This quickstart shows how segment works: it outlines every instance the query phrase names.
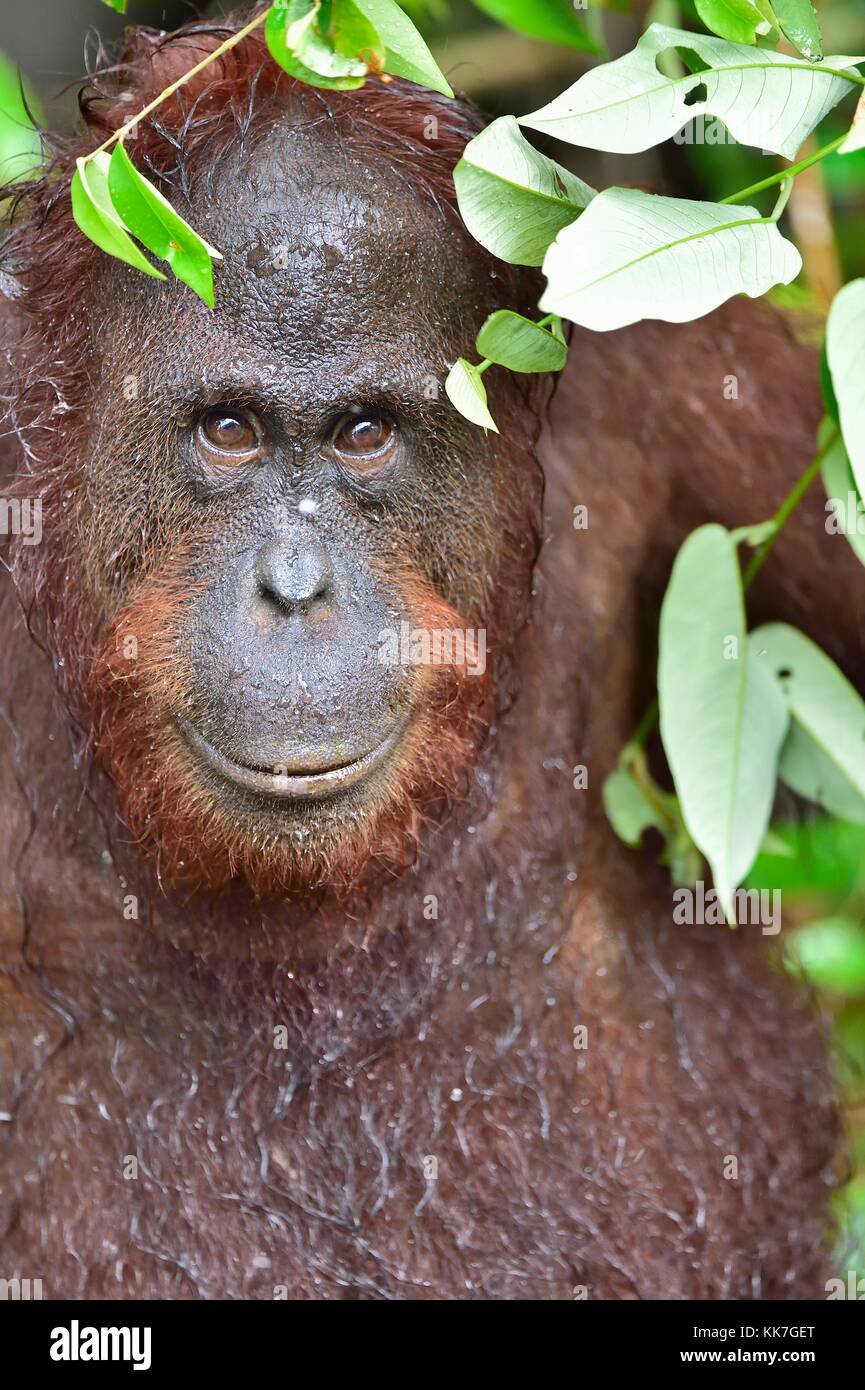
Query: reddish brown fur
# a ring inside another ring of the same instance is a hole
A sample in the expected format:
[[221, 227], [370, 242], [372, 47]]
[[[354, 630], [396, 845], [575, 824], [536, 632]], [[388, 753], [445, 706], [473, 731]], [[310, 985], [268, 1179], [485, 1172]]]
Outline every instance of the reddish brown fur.
[[[87, 703], [92, 711], [94, 752], [120, 790], [120, 810], [141, 851], [155, 859], [158, 876], [183, 889], [219, 891], [239, 876], [263, 897], [324, 886], [343, 895], [379, 872], [400, 873], [415, 857], [424, 827], [437, 821], [466, 787], [467, 771], [485, 732], [484, 704], [489, 700], [489, 680], [456, 665], [415, 667], [415, 706], [420, 712], [389, 776], [376, 815], [309, 860], [276, 839], [251, 841], [221, 808], [213, 808], [179, 748], [177, 732], [165, 722], [164, 710], [183, 707], [186, 696], [183, 667], [177, 656], [178, 635], [192, 596], [182, 570], [178, 578], [170, 575], [146, 582], [137, 597], [111, 625], [90, 673]], [[427, 630], [466, 628], [464, 620], [415, 576], [394, 584], [414, 625]], [[137, 649], [134, 659], [126, 655], [123, 642], [133, 634]]]
[[[735, 525], [770, 515], [809, 455], [818, 411], [813, 364], [776, 320], [738, 302], [696, 326], [643, 325], [625, 335], [579, 335], [540, 450], [548, 481], [541, 520], [530, 414], [519, 383], [491, 382], [504, 440], [493, 461], [504, 517], [485, 602], [460, 620], [490, 623], [496, 660], [491, 685], [457, 682], [485, 707], [444, 712], [371, 852], [402, 865], [415, 842], [419, 852], [398, 878], [385, 873], [347, 905], [322, 888], [262, 903], [241, 878], [205, 895], [160, 890], [138, 859], [105, 779], [93, 774], [66, 706], [96, 738], [120, 782], [133, 835], [146, 841], [157, 779], [175, 775], [151, 750], [140, 711], [169, 680], [166, 648], [183, 603], [171, 573], [143, 580], [122, 611], [91, 565], [77, 461], [90, 410], [87, 288], [97, 255], [71, 225], [66, 203], [70, 161], [120, 119], [110, 103], [95, 129], [61, 151], [54, 176], [26, 195], [2, 265], [22, 280], [10, 415], [20, 492], [44, 498], [45, 543], [13, 556], [19, 598], [55, 669], [22, 628], [11, 591], [4, 593], [1, 794], [9, 815], [0, 867], [0, 1107], [4, 1112], [0, 1276], [44, 1277], [47, 1295], [270, 1298], [282, 1286], [300, 1298], [569, 1297], [582, 1285], [592, 1298], [821, 1296], [837, 1126], [820, 1029], [809, 1001], [767, 968], [750, 934], [673, 927], [667, 878], [617, 843], [602, 818], [599, 789], [650, 690], [648, 644], [673, 552], [689, 528], [710, 517]], [[449, 171], [476, 123], [472, 113], [406, 84], [371, 85], [332, 100], [364, 157], [398, 165], [418, 196], [440, 205], [442, 241], [459, 245]], [[862, 574], [841, 542], [826, 542], [819, 501], [799, 514], [757, 587], [755, 614], [802, 622], [861, 678]], [[220, 81], [189, 91], [161, 116], [182, 157], [153, 125], [144, 125], [135, 154], [176, 178], [207, 171], [239, 123], [257, 134], [278, 76], [254, 40], [226, 60]], [[137, 106], [218, 35], [139, 39]], [[191, 825], [182, 793], [156, 811], [179, 858], [194, 843], [203, 882], [219, 883], [219, 828]], [[466, 793], [432, 834], [427, 799], [455, 793], [466, 740], [478, 763]], [[244, 848], [231, 851], [256, 888], [290, 887], [289, 874]], [[131, 619], [144, 654], [131, 677], [117, 661], [117, 639]], [[439, 144], [421, 145], [423, 116], [434, 108], [442, 124]], [[741, 401], [723, 402], [720, 382], [738, 372]], [[576, 502], [595, 520], [579, 537], [570, 524]], [[527, 625], [536, 535], [546, 533]], [[574, 793], [571, 768], [587, 764], [591, 790]], [[501, 301], [513, 303], [520, 291], [501, 267]], [[722, 1177], [729, 1153], [741, 1159], [740, 1180]], [[411, 601], [434, 624], [426, 588]], [[125, 1155], [138, 1158], [138, 1180], [123, 1178]], [[589, 1028], [589, 1049], [574, 1050], [576, 1026]]]
[[[274, 842], [252, 843], [210, 806], [178, 755], [177, 738], [162, 716], [172, 696], [178, 709], [184, 699], [173, 645], [194, 592], [178, 560], [176, 572], [159, 574], [142, 585], [129, 609], [114, 616], [106, 637], [99, 636], [103, 595], [83, 596], [78, 528], [58, 523], [59, 514], [82, 516], [79, 474], [73, 463], [86, 411], [58, 407], [59, 400], [82, 402], [83, 362], [88, 351], [86, 314], [70, 312], [57, 293], [87, 282], [97, 251], [80, 235], [69, 214], [68, 187], [75, 158], [128, 118], [129, 104], [90, 95], [80, 103], [92, 135], [61, 150], [54, 167], [18, 200], [28, 219], [9, 237], [5, 259], [24, 289], [19, 303], [29, 328], [16, 350], [11, 379], [21, 384], [9, 413], [30, 465], [17, 482], [22, 495], [41, 497], [46, 543], [34, 549], [12, 543], [13, 570], [26, 612], [34, 614], [34, 630], [56, 656], [62, 688], [84, 726], [93, 728], [94, 750], [120, 786], [123, 815], [139, 846], [155, 858], [160, 876], [185, 888], [221, 888], [239, 873], [261, 894], [326, 884], [345, 892], [372, 866], [395, 872], [413, 859], [421, 830], [458, 795], [481, 735], [488, 682], [462, 679], [459, 672], [417, 671], [417, 684], [427, 680], [426, 711], [403, 750], [377, 816], [309, 864]], [[178, 130], [183, 150], [182, 185], [194, 170], [211, 169], [239, 128], [249, 125], [252, 100], [264, 107], [277, 99], [313, 114], [321, 98], [313, 90], [292, 82], [268, 57], [260, 31], [182, 89], [160, 109], [158, 122], [142, 123], [133, 145], [139, 164], [170, 177], [178, 154], [163, 130]], [[411, 174], [418, 191], [454, 216], [451, 168], [475, 126], [458, 107], [425, 94], [422, 106], [403, 84], [371, 84], [361, 93], [337, 94], [330, 101], [364, 158], [388, 160]], [[226, 37], [223, 29], [201, 26], [167, 43], [145, 33], [113, 78], [113, 87], [134, 90], [136, 107], [145, 105]], [[499, 611], [513, 613], [507, 591], [519, 581], [532, 525], [527, 493], [500, 544], [495, 586]], [[467, 623], [409, 572], [401, 585], [392, 571], [391, 579], [418, 626], [465, 627]], [[117, 647], [129, 630], [137, 635], [139, 656], [131, 663]], [[525, 432], [517, 401], [502, 414], [516, 436]], [[183, 513], [162, 522], [182, 537], [192, 520]], [[423, 139], [431, 108], [440, 124], [436, 141]], [[68, 265], [69, 276], [44, 275], [43, 266]], [[498, 612], [482, 614], [495, 642]], [[423, 180], [413, 178], [422, 151]], [[511, 545], [516, 575], [507, 573]]]
[[[8, 419], [23, 456], [16, 484], [22, 495], [41, 498], [49, 544], [33, 549], [12, 546], [16, 580], [26, 611], [33, 613], [49, 646], [63, 652], [65, 689], [75, 691], [93, 658], [92, 605], [79, 602], [79, 536], [70, 528], [49, 523], [61, 515], [74, 515], [79, 481], [73, 462], [80, 431], [86, 422], [89, 324], [81, 293], [99, 253], [79, 232], [70, 215], [68, 191], [76, 160], [129, 117], [130, 102], [117, 103], [116, 91], [134, 92], [136, 108], [144, 105], [226, 37], [227, 28], [202, 23], [166, 40], [147, 30], [136, 31], [135, 45], [96, 92], [81, 95], [87, 134], [56, 144], [54, 161], [37, 183], [13, 189], [12, 227], [3, 246], [3, 266], [20, 285], [16, 305], [25, 330], [9, 351]], [[141, 167], [185, 184], [192, 168], [211, 177], [225, 148], [242, 130], [256, 139], [253, 113], [278, 99], [314, 114], [321, 94], [292, 81], [269, 60], [261, 33], [257, 32], [184, 87], [159, 110], [159, 120], [140, 124], [133, 145]], [[421, 104], [411, 84], [370, 82], [361, 92], [328, 94], [328, 101], [362, 159], [386, 161], [402, 171], [418, 196], [432, 199], [448, 218], [456, 219], [451, 170], [467, 140], [480, 128], [473, 112], [425, 91]], [[524, 549], [526, 520], [521, 507], [510, 537], [504, 537], [503, 556], [511, 543]], [[434, 142], [424, 139], [424, 121], [432, 114], [439, 123]], [[502, 267], [503, 293], [514, 280]], [[523, 430], [515, 410], [514, 431]], [[182, 143], [182, 163], [178, 164], [177, 143]]]

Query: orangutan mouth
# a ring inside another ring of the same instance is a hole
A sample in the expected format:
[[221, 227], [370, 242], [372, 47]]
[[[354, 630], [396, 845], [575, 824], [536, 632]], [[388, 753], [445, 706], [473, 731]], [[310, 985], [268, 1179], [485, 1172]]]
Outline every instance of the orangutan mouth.
[[250, 792], [283, 799], [313, 799], [331, 795], [358, 785], [386, 762], [397, 744], [403, 729], [402, 724], [393, 729], [382, 742], [355, 759], [325, 766], [302, 765], [287, 759], [283, 762], [275, 760], [272, 770], [238, 763], [216, 748], [190, 722], [180, 719], [178, 723], [181, 734], [198, 759], [225, 779]]

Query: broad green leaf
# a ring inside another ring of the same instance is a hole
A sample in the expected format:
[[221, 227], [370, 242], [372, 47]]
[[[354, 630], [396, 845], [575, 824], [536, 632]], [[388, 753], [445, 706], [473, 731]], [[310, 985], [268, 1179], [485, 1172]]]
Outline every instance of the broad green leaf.
[[473, 423], [498, 433], [498, 429], [488, 409], [486, 390], [478, 367], [463, 358], [459, 358], [450, 370], [445, 383], [446, 392], [451, 402], [462, 415]]
[[504, 116], [495, 121], [467, 145], [453, 175], [460, 212], [471, 234], [491, 253], [513, 264], [540, 266], [549, 245], [561, 229], [576, 219], [594, 196], [594, 190], [561, 166], [537, 151], [524, 139], [513, 116]]
[[318, 27], [321, 11], [320, 0], [286, 0], [273, 6], [265, 22], [265, 36], [268, 48], [275, 61], [292, 76], [312, 86], [327, 89], [353, 90], [362, 86], [368, 71], [366, 64], [355, 58], [347, 58], [336, 50], [332, 41], [325, 38]]
[[845, 285], [835, 298], [830, 309], [827, 325], [826, 350], [845, 444], [859, 492], [865, 496], [865, 352], [865, 279], [857, 279]]
[[774, 826], [772, 832], [787, 848], [775, 850], [764, 840], [759, 857], [745, 879], [747, 886], [781, 890], [786, 901], [822, 899], [830, 912], [865, 881], [865, 826], [822, 816]]
[[818, 431], [818, 444], [821, 449], [829, 438], [834, 437], [823, 459], [821, 466], [822, 478], [827, 498], [827, 516], [826, 529], [831, 534], [843, 534], [861, 563], [865, 566], [865, 510], [858, 492], [842, 437], [831, 420], [825, 418]]
[[42, 141], [27, 110], [36, 110], [35, 97], [25, 82], [22, 98], [22, 84], [17, 67], [0, 54], [0, 184], [27, 177], [41, 166], [43, 159]]
[[370, 72], [379, 73], [384, 70], [386, 54], [384, 43], [375, 27], [354, 0], [332, 0], [328, 28], [328, 32], [336, 50], [345, 57], [360, 60]]
[[149, 262], [129, 235], [128, 230], [112, 205], [108, 185], [109, 156], [105, 151], [85, 159], [79, 157], [71, 188], [71, 200], [74, 219], [80, 230], [102, 250], [153, 277], [164, 280], [166, 276]]
[[714, 883], [728, 920], [732, 920], [732, 895], [756, 857], [767, 829], [775, 790], [778, 757], [789, 720], [784, 699], [762, 663], [748, 650], [741, 578], [735, 546], [726, 529], [711, 523], [692, 532], [678, 553], [661, 610], [658, 671], [661, 734], [687, 829], [712, 868]]
[[152, 253], [167, 261], [176, 277], [190, 287], [212, 308], [214, 303], [212, 258], [222, 259], [221, 253], [207, 243], [181, 218], [161, 192], [135, 168], [122, 143], [118, 142], [111, 157], [108, 178], [109, 191], [114, 208], [132, 234]]
[[811, 639], [787, 624], [766, 624], [753, 632], [749, 640], [755, 653], [773, 675], [789, 706], [791, 721], [790, 732], [783, 751], [779, 771], [780, 778], [796, 792], [843, 819], [861, 823], [865, 820], [865, 702], [830, 658]]
[[127, 0], [102, 0], [102, 3], [119, 13], [125, 14], [127, 7]]
[[783, 33], [791, 43], [806, 58], [813, 61], [823, 58], [823, 42], [816, 13], [811, 0], [772, 0], [773, 7]]
[[733, 42], [752, 45], [756, 43], [758, 38], [764, 38], [771, 34], [774, 26], [767, 12], [766, 4], [759, 5], [756, 0], [696, 0], [695, 6], [698, 15], [707, 28], [717, 35]]
[[[865, 59], [847, 56], [827, 58], [817, 65], [800, 58], [660, 25], [651, 25], [631, 52], [611, 63], [594, 68], [545, 107], [520, 119], [520, 124], [584, 147], [623, 153], [640, 152], [669, 139], [698, 115], [711, 115], [723, 121], [737, 141], [793, 158], [800, 146], [827, 113], [857, 85], [844, 72]], [[696, 52], [707, 68], [675, 77], [664, 76], [656, 66], [660, 54], [675, 48]]]
[[603, 784], [602, 795], [605, 812], [614, 831], [623, 842], [631, 847], [637, 847], [645, 831], [652, 827], [666, 834], [668, 826], [658, 810], [653, 806], [632, 776], [620, 766], [607, 776]]
[[774, 285], [790, 283], [802, 267], [797, 249], [779, 233], [777, 226], [751, 208], [664, 197], [631, 189], [610, 188], [597, 195], [577, 221], [560, 231], [542, 264], [549, 283], [539, 304], [545, 312], [555, 312], [593, 330], [610, 330], [650, 317], [679, 323], [700, 317], [739, 292], [756, 298]]
[[663, 837], [664, 845], [658, 859], [668, 870], [675, 886], [692, 887], [705, 873], [704, 861], [685, 826], [677, 798], [659, 787], [649, 772], [644, 750], [630, 743], [622, 750], [617, 768], [604, 780], [602, 794], [606, 815], [615, 832], [623, 842], [634, 848], [638, 846], [645, 830], [651, 827], [657, 829]]
[[477, 335], [476, 346], [480, 355], [511, 370], [527, 373], [538, 372], [556, 372], [564, 367], [567, 357], [567, 347], [563, 341], [545, 328], [510, 310], [499, 310], [489, 316]]
[[515, 31], [579, 50], [596, 53], [600, 51], [599, 46], [580, 22], [570, 0], [474, 0], [474, 4], [482, 11]]
[[845, 916], [837, 916], [810, 923], [793, 934], [788, 948], [794, 968], [798, 967], [813, 983], [821, 988], [847, 996], [855, 996], [865, 991], [865, 926]]
[[846, 139], [839, 147], [839, 153], [845, 154], [857, 151], [865, 147], [865, 92], [864, 90], [858, 102], [850, 130]]
[[782, 750], [779, 766], [779, 779], [798, 795], [816, 804], [829, 814], [854, 824], [865, 825], [865, 800], [829, 757], [797, 723], [793, 723]]
[[453, 97], [454, 93], [437, 64], [423, 38], [409, 18], [394, 0], [355, 0], [357, 6], [376, 29], [386, 48], [385, 71], [436, 91], [448, 97]]

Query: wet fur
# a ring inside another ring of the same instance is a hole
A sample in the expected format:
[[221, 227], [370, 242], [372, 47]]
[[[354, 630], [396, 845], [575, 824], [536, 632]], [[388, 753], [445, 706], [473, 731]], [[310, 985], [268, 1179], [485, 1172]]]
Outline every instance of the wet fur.
[[[451, 811], [400, 819], [398, 868], [387, 852], [350, 901], [317, 882], [275, 899], [255, 892], [287, 881], [172, 887], [141, 855], [140, 733], [110, 719], [129, 702], [117, 689], [110, 598], [89, 576], [74, 447], [88, 411], [87, 244], [69, 229], [62, 184], [38, 194], [37, 217], [12, 236], [4, 265], [26, 284], [9, 422], [18, 442], [10, 468], [25, 495], [41, 490], [47, 517], [69, 516], [46, 545], [15, 557], [16, 584], [3, 593], [2, 794], [0, 1033], [0, 1273], [43, 1279], [47, 1296], [217, 1298], [525, 1298], [820, 1297], [828, 1270], [837, 1122], [821, 1030], [811, 1002], [773, 969], [749, 929], [675, 928], [666, 875], [616, 842], [600, 810], [600, 785], [649, 694], [656, 609], [676, 546], [691, 527], [712, 517], [735, 525], [769, 516], [810, 454], [819, 410], [812, 357], [761, 307], [735, 302], [699, 324], [576, 337], [538, 452], [547, 477], [542, 513], [530, 438], [521, 435], [522, 480], [508, 498], [490, 621], [510, 620], [495, 642], [495, 684], [475, 767], [455, 796], [458, 760], [443, 750]], [[755, 617], [785, 617], [810, 629], [861, 680], [862, 574], [840, 540], [826, 538], [816, 499], [783, 539], [755, 594]], [[387, 91], [347, 96], [376, 108], [375, 158], [398, 161], [442, 206], [442, 228], [454, 226], [449, 185], [411, 139], [432, 101], [454, 128], [440, 164], [452, 163], [475, 118], [399, 83], [386, 125]], [[261, 50], [235, 55], [224, 85], [188, 113], [188, 158], [227, 128], [254, 136]], [[145, 36], [139, 71], [156, 90], [188, 55]], [[158, 630], [169, 626], [177, 597], [164, 575], [144, 669], [159, 684]], [[527, 403], [497, 383], [494, 407], [531, 435]], [[125, 826], [111, 782], [91, 761], [95, 740], [120, 783]], [[195, 808], [179, 801], [185, 857]], [[729, 371], [741, 378], [737, 403], [721, 395]], [[573, 530], [574, 505], [589, 506], [589, 531]], [[588, 765], [589, 790], [573, 789], [575, 765]], [[723, 1178], [726, 1155], [739, 1157], [739, 1180]], [[577, 1026], [588, 1027], [587, 1049], [573, 1046]], [[530, 582], [538, 529], [546, 540]]]

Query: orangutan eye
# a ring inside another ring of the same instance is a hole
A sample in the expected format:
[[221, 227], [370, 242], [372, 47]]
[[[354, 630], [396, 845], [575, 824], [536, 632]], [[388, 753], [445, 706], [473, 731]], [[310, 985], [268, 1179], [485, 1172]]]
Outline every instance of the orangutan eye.
[[262, 453], [264, 448], [264, 431], [256, 417], [247, 409], [230, 406], [218, 406], [207, 409], [200, 419], [197, 432], [197, 442], [199, 451], [208, 462], [227, 464], [252, 461]]
[[391, 421], [377, 412], [367, 410], [347, 416], [338, 425], [333, 437], [333, 446], [337, 453], [354, 466], [378, 466], [390, 452], [395, 440], [396, 430]]

